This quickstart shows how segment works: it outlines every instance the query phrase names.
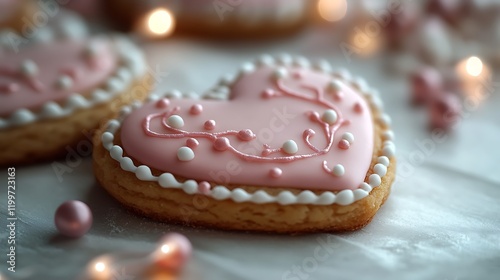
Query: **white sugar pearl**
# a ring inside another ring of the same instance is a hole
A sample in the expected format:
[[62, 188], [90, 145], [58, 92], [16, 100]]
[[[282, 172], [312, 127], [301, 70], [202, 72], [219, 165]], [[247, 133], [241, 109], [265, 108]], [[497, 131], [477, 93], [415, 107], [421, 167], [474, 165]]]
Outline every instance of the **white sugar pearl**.
[[66, 75], [61, 75], [63, 76], [59, 77], [56, 83], [56, 88], [66, 90], [64, 89], [69, 89], [73, 84], [73, 80], [70, 76]]
[[349, 144], [352, 144], [354, 141], [354, 135], [352, 133], [348, 132], [347, 132], [342, 135], [342, 139], [343, 139], [349, 142]]
[[252, 63], [248, 62], [244, 64], [243, 64], [240, 71], [241, 71], [242, 74], [247, 74], [252, 73], [255, 69], [255, 65]]
[[334, 80], [330, 81], [328, 85], [328, 89], [333, 91], [337, 91], [341, 90], [342, 86], [342, 82], [338, 80]]
[[22, 62], [21, 67], [21, 74], [27, 77], [33, 77], [37, 75], [38, 73], [38, 67], [36, 63], [31, 60], [26, 60]]
[[376, 174], [382, 177], [386, 175], [387, 171], [387, 167], [384, 165], [380, 163], [379, 163], [374, 166], [374, 170], [375, 174]]
[[184, 120], [178, 115], [171, 115], [167, 120], [167, 124], [172, 127], [178, 129], [183, 127], [184, 125]]
[[390, 162], [389, 158], [385, 156], [380, 156], [378, 159], [378, 163], [380, 163], [386, 166], [386, 167], [389, 166]]
[[293, 155], [294, 154], [298, 152], [298, 147], [295, 141], [291, 140], [288, 140], [283, 144], [282, 149], [285, 153]]
[[181, 161], [191, 161], [193, 158], [194, 160], [195, 155], [192, 149], [188, 147], [182, 147], [178, 149], [177, 154], [177, 158]]
[[383, 140], [394, 140], [394, 132], [390, 130], [386, 131], [385, 131], [382, 136], [383, 136]]
[[288, 74], [288, 72], [286, 68], [280, 67], [281, 68], [277, 68], [274, 72], [274, 78], [277, 79], [285, 78]]
[[383, 155], [389, 158], [392, 158], [395, 154], [395, 146], [393, 145], [387, 145], [383, 147]]
[[376, 174], [373, 174], [369, 176], [369, 182], [370, 186], [374, 187], [378, 187], [381, 183], [381, 178], [380, 176]]
[[345, 173], [345, 169], [343, 165], [339, 164], [338, 164], [334, 166], [332, 170], [332, 174], [338, 177], [340, 177], [344, 175]]
[[337, 114], [334, 110], [330, 109], [329, 109], [325, 111], [322, 116], [322, 120], [330, 125], [333, 125], [337, 120]]

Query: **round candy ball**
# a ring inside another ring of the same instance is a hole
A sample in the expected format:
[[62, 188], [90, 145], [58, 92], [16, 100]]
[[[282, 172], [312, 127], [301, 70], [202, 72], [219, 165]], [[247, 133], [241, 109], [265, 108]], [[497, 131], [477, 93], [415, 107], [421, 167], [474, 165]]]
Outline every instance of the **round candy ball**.
[[55, 214], [55, 223], [56, 227], [61, 234], [70, 237], [80, 237], [84, 235], [91, 228], [93, 220], [93, 216], [91, 211], [89, 207], [84, 203], [80, 201], [75, 200], [71, 200], [65, 202], [58, 207]]
[[155, 263], [161, 268], [166, 269], [172, 271], [176, 271], [181, 269], [191, 256], [192, 252], [192, 246], [189, 240], [183, 235], [176, 233], [169, 233], [160, 239], [159, 243], [159, 247], [155, 254]]

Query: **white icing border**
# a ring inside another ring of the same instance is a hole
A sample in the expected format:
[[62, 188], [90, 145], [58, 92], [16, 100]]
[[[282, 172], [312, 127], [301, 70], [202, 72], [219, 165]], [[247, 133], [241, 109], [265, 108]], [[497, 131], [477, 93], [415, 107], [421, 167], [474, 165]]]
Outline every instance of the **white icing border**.
[[[123, 36], [104, 37], [105, 40], [109, 40], [112, 44], [118, 56], [118, 65], [114, 75], [110, 76], [103, 84], [102, 88], [97, 88], [87, 95], [83, 95], [76, 93], [70, 95], [65, 100], [61, 101], [61, 105], [53, 101], [49, 101], [43, 104], [40, 109], [35, 111], [25, 108], [18, 109], [5, 118], [0, 117], [0, 130], [23, 125], [41, 120], [59, 118], [71, 115], [74, 111], [85, 108], [89, 108], [107, 102], [123, 92], [126, 89], [137, 79], [145, 75], [146, 69], [146, 63], [142, 51], [133, 44], [130, 40]], [[101, 37], [96, 37], [85, 40], [97, 40]]]
[[[373, 169], [375, 173], [368, 175], [368, 182], [362, 182], [357, 190], [343, 190], [336, 193], [330, 191], [326, 191], [318, 195], [309, 190], [305, 190], [296, 195], [289, 191], [283, 191], [274, 196], [260, 189], [254, 193], [249, 193], [240, 187], [231, 190], [224, 186], [218, 185], [210, 189], [209, 193], [203, 194], [218, 200], [232, 199], [235, 203], [250, 202], [258, 204], [271, 203], [278, 203], [282, 205], [299, 204], [326, 205], [338, 204], [343, 206], [351, 204], [369, 195], [372, 189], [381, 185], [382, 177], [386, 175], [390, 162], [395, 153], [394, 134], [389, 128], [383, 132], [383, 155], [379, 157]], [[139, 180], [157, 182], [161, 187], [181, 189], [188, 194], [201, 194], [198, 189], [198, 182], [194, 180], [187, 180], [182, 183], [176, 180], [175, 176], [170, 173], [164, 173], [159, 176], [152, 175], [151, 169], [145, 165], [135, 166], [131, 158], [123, 156], [123, 148], [113, 144], [114, 135], [127, 115], [135, 108], [141, 107], [142, 103], [137, 103], [123, 108], [118, 119], [110, 120], [105, 131], [101, 136], [103, 147], [108, 150], [111, 157], [118, 162], [123, 170], [134, 173]], [[378, 109], [382, 114], [378, 120], [384, 124], [390, 124], [390, 117], [382, 112], [382, 103], [377, 91], [371, 89], [362, 78], [351, 79], [351, 74], [346, 70], [336, 72], [330, 71], [331, 67], [323, 61], [313, 67], [318, 71], [331, 74], [335, 78], [339, 78], [357, 88], [362, 92], [368, 103]], [[253, 72], [257, 67], [265, 65], [277, 66], [296, 65], [302, 67], [310, 67], [307, 59], [300, 57], [295, 57], [285, 54], [275, 59], [267, 55], [262, 56], [256, 63], [244, 63], [239, 75]], [[229, 86], [236, 79], [226, 76], [219, 83], [215, 88], [203, 97], [207, 98], [224, 99], [229, 95]], [[150, 96], [146, 102], [152, 102], [164, 97], [174, 98], [193, 97], [192, 93], [183, 94], [176, 89], [163, 95]]]

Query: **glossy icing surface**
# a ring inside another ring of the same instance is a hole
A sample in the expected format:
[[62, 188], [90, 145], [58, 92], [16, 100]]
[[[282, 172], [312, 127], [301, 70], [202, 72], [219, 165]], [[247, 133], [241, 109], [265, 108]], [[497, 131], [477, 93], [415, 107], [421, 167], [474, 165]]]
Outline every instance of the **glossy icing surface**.
[[188, 178], [222, 184], [239, 184], [292, 187], [325, 190], [357, 189], [364, 180], [372, 158], [373, 148], [373, 122], [369, 107], [364, 98], [351, 86], [327, 74], [300, 67], [275, 67], [265, 66], [244, 74], [232, 84], [229, 101], [177, 99], [163, 100], [147, 104], [129, 114], [122, 125], [121, 138], [125, 152], [147, 166]]
[[0, 53], [0, 116], [6, 116], [15, 111], [23, 108], [35, 109], [49, 101], [58, 101], [63, 100], [74, 93], [84, 93], [98, 86], [108, 78], [116, 69], [118, 61], [110, 42], [96, 39], [92, 41], [65, 41], [42, 44], [22, 49], [18, 54], [7, 52]]

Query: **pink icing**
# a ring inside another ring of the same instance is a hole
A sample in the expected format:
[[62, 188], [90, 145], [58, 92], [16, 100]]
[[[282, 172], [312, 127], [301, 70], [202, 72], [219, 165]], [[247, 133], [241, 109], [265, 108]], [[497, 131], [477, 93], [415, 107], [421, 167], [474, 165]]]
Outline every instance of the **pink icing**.
[[[239, 184], [294, 187], [324, 190], [355, 189], [363, 182], [371, 162], [373, 149], [373, 123], [368, 105], [361, 95], [348, 86], [342, 83], [342, 99], [337, 101], [327, 87], [332, 77], [326, 74], [295, 68], [287, 68], [292, 75], [277, 80], [273, 79], [273, 68], [260, 68], [253, 73], [242, 76], [232, 85], [230, 99], [226, 101], [201, 100], [170, 100], [169, 108], [159, 109], [154, 104], [147, 104], [131, 113], [123, 123], [121, 134], [123, 147], [130, 156], [153, 168], [200, 181], [211, 181], [221, 184]], [[197, 139], [199, 143], [195, 151], [195, 158], [188, 162], [180, 162], [176, 155], [178, 149], [186, 145], [186, 139]], [[357, 140], [347, 150], [337, 147], [345, 132], [351, 132]], [[180, 128], [174, 128], [168, 125], [167, 118], [174, 114], [181, 116], [185, 124]], [[333, 123], [324, 122], [320, 116], [328, 109], [335, 111], [337, 118]], [[344, 166], [346, 172], [341, 176], [333, 176], [329, 167], [337, 164]], [[286, 153], [283, 143], [293, 139], [298, 149], [295, 153]], [[195, 104], [202, 104], [203, 112], [198, 115], [190, 115], [190, 108]], [[215, 121], [218, 125], [211, 131], [203, 130], [206, 119]], [[358, 112], [352, 109], [358, 103], [362, 110]]]
[[[35, 109], [49, 101], [60, 101], [75, 93], [86, 93], [103, 83], [113, 72], [116, 68], [117, 60], [111, 44], [104, 41], [96, 41], [98, 52], [94, 59], [99, 60], [99, 67], [95, 69], [84, 54], [89, 42], [67, 41], [47, 44], [41, 44], [22, 50], [17, 54], [4, 53], [0, 54], [0, 88], [3, 88], [14, 83], [19, 87], [14, 93], [8, 94], [0, 90], [0, 116], [5, 116], [21, 108]], [[33, 77], [26, 77], [20, 70], [22, 63], [30, 59], [37, 65], [38, 71]], [[64, 75], [72, 77], [72, 84], [67, 90], [57, 86], [57, 81]]]

